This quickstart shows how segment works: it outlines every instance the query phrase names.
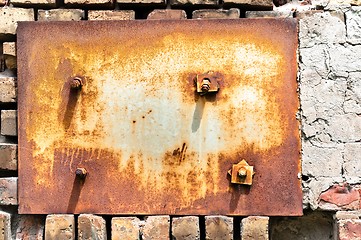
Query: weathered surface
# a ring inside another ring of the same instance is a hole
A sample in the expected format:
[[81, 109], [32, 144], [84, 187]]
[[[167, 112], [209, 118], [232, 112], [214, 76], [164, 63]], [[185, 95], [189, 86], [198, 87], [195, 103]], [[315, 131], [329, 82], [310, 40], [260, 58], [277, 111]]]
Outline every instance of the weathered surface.
[[74, 240], [75, 238], [75, 226], [74, 215], [59, 214], [55, 214], [53, 215], [49, 215], [46, 217], [45, 230], [45, 240], [60, 240], [58, 239], [67, 240]]
[[205, 223], [206, 239], [209, 240], [215, 240], [219, 239], [226, 240], [232, 240], [233, 238], [233, 219], [232, 217], [220, 216], [205, 216]]
[[15, 110], [1, 110], [1, 135], [8, 136], [17, 136], [17, 111]]
[[11, 216], [10, 214], [6, 212], [0, 211], [0, 239], [3, 240], [10, 240], [11, 238]]
[[13, 221], [16, 228], [15, 237], [16, 239], [27, 240], [43, 240], [44, 238], [44, 234], [45, 216], [33, 215], [16, 215], [14, 221]]
[[257, 7], [257, 9], [272, 9], [273, 5], [273, 1], [271, 0], [225, 0], [222, 2], [226, 5], [242, 5], [244, 8], [248, 9], [252, 8]]
[[189, 216], [185, 217], [176, 217], [172, 219], [172, 239], [175, 240], [189, 240], [200, 239], [200, 237], [199, 218], [195, 216]]
[[132, 10], [119, 10], [115, 11], [105, 10], [89, 10], [88, 13], [88, 20], [131, 20], [135, 19], [135, 12]]
[[170, 217], [168, 216], [151, 216], [147, 217], [142, 228], [142, 240], [155, 240], [170, 239], [169, 233], [170, 231]]
[[11, 4], [15, 6], [33, 7], [56, 7], [56, 0], [21, 0], [11, 0]]
[[104, 6], [109, 7], [113, 6], [113, 0], [64, 0], [64, 3], [67, 5], [71, 5], [88, 6], [100, 6], [98, 7]]
[[106, 228], [106, 224], [105, 220], [101, 217], [90, 214], [80, 214], [78, 218], [78, 240], [106, 240], [107, 238]]
[[285, 10], [283, 11], [246, 11], [245, 15], [247, 19], [248, 18], [273, 18], [277, 17], [280, 18], [284, 18], [288, 17], [293, 18], [293, 11], [289, 10]]
[[269, 222], [269, 217], [251, 216], [249, 217], [243, 218], [241, 222], [241, 239], [244, 240], [255, 240], [253, 239], [262, 240], [268, 240], [269, 238], [269, 230], [268, 232], [269, 226], [268, 228]]
[[[295, 117], [298, 110], [296, 71], [296, 21], [291, 19], [218, 19], [214, 20], [166, 21], [124, 21], [38, 22], [22, 27], [23, 34], [18, 41], [23, 64], [19, 71], [19, 105], [20, 115], [19, 159], [20, 193], [24, 200], [19, 209], [23, 213], [69, 212], [161, 214], [238, 214], [297, 215], [301, 214], [299, 123]], [[229, 184], [228, 171], [244, 158], [255, 169], [254, 184], [250, 187]], [[194, 78], [210, 70], [221, 88], [217, 94], [202, 96], [195, 90]], [[74, 76], [83, 76], [84, 84], [80, 91], [70, 88]], [[74, 179], [77, 167], [85, 168], [89, 173], [84, 182]], [[37, 50], [35, 55], [29, 54], [33, 48]], [[39, 203], [35, 195], [45, 200]], [[188, 61], [196, 56], [198, 61]]]
[[111, 235], [111, 239], [114, 240], [121, 240], [125, 239], [134, 240], [139, 240], [140, 238], [140, 221], [138, 218], [134, 217], [113, 217], [112, 220], [111, 231], [112, 231]]
[[12, 55], [12, 56], [16, 56], [16, 43], [14, 42], [4, 42], [3, 45], [3, 54]]
[[158, 19], [176, 19], [180, 20], [183, 19], [187, 19], [187, 16], [185, 11], [184, 10], [172, 9], [156, 9], [149, 13], [149, 14], [147, 17], [147, 19], [155, 20]]
[[170, 0], [171, 5], [216, 5], [220, 2], [217, 0]]
[[346, 183], [341, 184], [336, 184], [327, 190], [321, 193], [319, 199], [319, 206], [321, 209], [332, 210], [355, 210], [359, 209], [360, 203], [361, 198], [359, 190], [360, 190], [360, 186], [352, 186]]
[[[361, 110], [360, 99], [360, 73], [361, 65], [359, 59], [361, 52], [361, 45], [350, 45], [346, 43], [346, 26], [338, 11], [332, 13], [328, 12], [316, 12], [305, 15], [300, 19], [299, 33], [300, 43], [300, 95], [302, 110], [303, 156], [302, 169], [305, 180], [303, 184], [304, 188], [304, 207], [310, 206], [313, 210], [319, 207], [326, 210], [345, 209], [355, 209], [356, 201], [345, 207], [339, 196], [344, 198], [355, 197], [356, 191], [345, 191], [339, 194], [337, 188], [331, 188], [336, 183], [342, 183], [346, 180], [348, 184], [355, 184], [360, 183], [359, 174], [361, 170], [358, 156], [361, 146], [361, 118], [359, 114]], [[347, 41], [351, 39], [355, 30], [351, 30], [351, 32], [347, 31]], [[346, 25], [348, 20], [346, 14]]]
[[9, 177], [7, 178], [0, 178], [0, 205], [16, 205], [18, 204], [17, 189], [17, 182], [18, 178], [16, 177]]
[[15, 8], [11, 7], [2, 7], [4, 8], [0, 8], [0, 41], [5, 41], [8, 39], [13, 39], [13, 35], [17, 34], [16, 33], [17, 25], [18, 21], [34, 21], [34, 10], [32, 9]]
[[51, 10], [38, 10], [38, 21], [78, 21], [84, 18], [84, 10], [78, 9], [53, 9]]
[[151, 4], [161, 5], [165, 5], [166, 1], [164, 0], [117, 0], [117, 3], [122, 4], [148, 4], [153, 5]]
[[360, 240], [361, 238], [361, 219], [353, 219], [351, 220], [339, 220], [338, 223], [338, 240]]
[[347, 42], [348, 42], [352, 44], [360, 44], [361, 42], [361, 27], [359, 23], [360, 23], [361, 19], [361, 7], [351, 7], [350, 10], [345, 13], [346, 23], [347, 38]]
[[193, 11], [192, 16], [193, 19], [236, 19], [240, 17], [240, 10], [237, 8], [232, 8], [228, 10], [218, 9], [205, 9], [197, 10]]
[[16, 78], [14, 77], [0, 76], [0, 103], [3, 103], [16, 102]]
[[310, 211], [305, 211], [304, 216], [300, 217], [276, 217], [270, 219], [270, 234], [269, 238], [277, 240], [306, 240], [304, 239], [313, 240], [335, 240], [333, 232], [333, 213], [328, 212]]
[[3, 170], [17, 170], [17, 160], [18, 162], [17, 155], [17, 144], [1, 143], [0, 144], [0, 169]]

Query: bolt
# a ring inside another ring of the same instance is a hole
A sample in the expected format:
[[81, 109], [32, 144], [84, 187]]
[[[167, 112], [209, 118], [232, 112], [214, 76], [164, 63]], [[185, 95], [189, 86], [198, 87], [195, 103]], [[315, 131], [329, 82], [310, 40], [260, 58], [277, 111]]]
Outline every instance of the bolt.
[[238, 176], [242, 178], [245, 178], [247, 176], [247, 172], [246, 168], [242, 167], [238, 170]]
[[85, 168], [77, 168], [75, 172], [76, 176], [81, 179], [85, 179], [85, 178], [87, 174], [87, 172]]
[[206, 78], [205, 77], [202, 81], [202, 83], [201, 88], [202, 92], [208, 92], [210, 88], [210, 79]]
[[82, 78], [78, 77], [74, 77], [71, 81], [70, 83], [70, 87], [73, 89], [80, 89], [82, 87], [83, 83], [83, 82]]

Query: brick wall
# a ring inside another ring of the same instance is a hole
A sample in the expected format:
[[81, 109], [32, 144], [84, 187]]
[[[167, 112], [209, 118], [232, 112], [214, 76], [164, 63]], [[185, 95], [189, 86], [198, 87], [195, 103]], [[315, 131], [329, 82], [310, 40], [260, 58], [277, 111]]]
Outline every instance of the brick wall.
[[[361, 239], [361, 54], [361, 6], [361, 2], [356, 0], [319, 0], [313, 1], [259, 0], [103, 0], [0, 0], [0, 134], [0, 239], [182, 239]], [[69, 21], [104, 20], [214, 18], [254, 18], [257, 17], [299, 18], [299, 82], [301, 106], [300, 112], [302, 139], [302, 178], [304, 198], [304, 217], [278, 217], [256, 216], [245, 217], [207, 216], [98, 216], [89, 214], [73, 215], [17, 215], [17, 135], [16, 54], [15, 48], [17, 21]]]

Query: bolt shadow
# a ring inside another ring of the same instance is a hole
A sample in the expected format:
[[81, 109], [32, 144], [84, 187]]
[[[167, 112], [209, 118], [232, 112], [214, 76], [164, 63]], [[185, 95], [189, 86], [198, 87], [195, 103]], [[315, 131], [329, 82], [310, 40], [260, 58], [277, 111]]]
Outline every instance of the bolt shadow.
[[81, 179], [75, 176], [75, 178], [73, 182], [73, 185], [69, 201], [67, 209], [67, 213], [74, 213], [80, 196], [81, 191], [83, 187], [85, 179]]
[[193, 119], [191, 128], [193, 133], [197, 131], [199, 129], [203, 115], [206, 102], [215, 102], [216, 100], [216, 95], [213, 93], [209, 93], [203, 96], [199, 96], [199, 93], [195, 93], [195, 100], [196, 104], [195, 109], [193, 113]]
[[232, 184], [229, 180], [229, 188], [231, 192], [231, 197], [229, 207], [230, 211], [233, 212], [238, 208], [239, 201], [241, 196], [244, 195], [248, 195], [250, 191], [250, 186], [246, 185], [244, 185]]
[[[80, 97], [79, 90], [77, 89], [72, 89], [71, 90], [70, 85], [68, 82], [64, 84], [68, 85], [63, 87], [64, 91], [69, 91], [68, 98], [64, 97], [63, 96], [64, 101], [68, 100], [67, 101], [66, 105], [65, 109], [65, 113], [63, 119], [63, 126], [65, 130], [68, 130], [70, 126], [72, 119], [75, 113], [75, 109], [78, 101], [79, 95]], [[62, 103], [61, 105], [64, 106], [65, 104]]]

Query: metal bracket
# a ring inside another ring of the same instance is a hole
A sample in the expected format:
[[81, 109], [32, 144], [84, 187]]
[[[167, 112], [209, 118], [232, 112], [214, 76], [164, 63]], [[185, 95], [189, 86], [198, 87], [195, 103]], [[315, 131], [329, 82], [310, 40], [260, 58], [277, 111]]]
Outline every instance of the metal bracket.
[[217, 92], [219, 91], [219, 85], [217, 81], [217, 77], [215, 76], [213, 71], [209, 71], [209, 72], [202, 74], [197, 74], [195, 81], [196, 82], [197, 92], [201, 94], [199, 95], [204, 95], [208, 93]]
[[237, 164], [233, 164], [232, 169], [231, 168], [228, 172], [229, 175], [231, 175], [231, 183], [238, 184], [248, 185], [252, 185], [252, 180], [253, 176], [255, 173], [253, 170], [253, 166], [250, 166], [244, 159]]

